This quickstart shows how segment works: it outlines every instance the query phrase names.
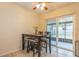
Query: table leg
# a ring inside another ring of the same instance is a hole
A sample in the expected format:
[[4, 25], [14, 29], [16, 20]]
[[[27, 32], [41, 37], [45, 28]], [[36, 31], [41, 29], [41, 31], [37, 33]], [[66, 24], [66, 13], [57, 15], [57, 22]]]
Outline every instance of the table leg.
[[41, 55], [41, 50], [39, 46], [38, 57], [42, 56]]
[[42, 56], [41, 55], [41, 43], [39, 38], [38, 47], [38, 57]]
[[29, 53], [29, 46], [30, 48], [29, 43], [29, 39], [27, 42], [27, 53]]
[[22, 50], [24, 50], [25, 43], [24, 40], [24, 34], [22, 34]]
[[47, 52], [47, 41], [46, 43], [46, 54]]
[[51, 54], [51, 38], [49, 38], [49, 51]]

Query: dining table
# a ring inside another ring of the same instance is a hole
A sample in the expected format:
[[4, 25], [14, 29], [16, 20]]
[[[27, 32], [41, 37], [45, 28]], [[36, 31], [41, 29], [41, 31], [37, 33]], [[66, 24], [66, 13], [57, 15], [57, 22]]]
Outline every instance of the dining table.
[[25, 37], [31, 37], [29, 38], [34, 37], [37, 39], [38, 39], [38, 49], [39, 49], [38, 53], [38, 57], [42, 56], [41, 55], [41, 39], [45, 37], [45, 38], [50, 39], [47, 41], [49, 41], [48, 45], [49, 43], [49, 51], [51, 54], [51, 36], [47, 37], [49, 36], [40, 35], [30, 34], [22, 34], [22, 50], [24, 50], [25, 46]]

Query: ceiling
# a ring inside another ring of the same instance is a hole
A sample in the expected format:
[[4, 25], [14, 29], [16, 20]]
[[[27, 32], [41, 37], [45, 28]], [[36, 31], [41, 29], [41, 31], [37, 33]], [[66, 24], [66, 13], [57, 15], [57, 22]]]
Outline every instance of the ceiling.
[[73, 3], [69, 2], [50, 2], [46, 3], [46, 5], [48, 8], [48, 10], [47, 11], [43, 10], [38, 9], [40, 10], [34, 10], [31, 8], [35, 7], [36, 3], [35, 5], [34, 2], [18, 2], [15, 4], [17, 4], [27, 9], [37, 13], [41, 13], [46, 12], [57, 9], [58, 8], [60, 8], [71, 5]]

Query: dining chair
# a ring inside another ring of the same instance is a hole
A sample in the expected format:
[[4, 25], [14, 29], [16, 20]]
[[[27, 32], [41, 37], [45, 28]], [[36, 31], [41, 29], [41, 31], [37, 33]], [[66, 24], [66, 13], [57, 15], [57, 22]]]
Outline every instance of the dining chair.
[[27, 53], [29, 53], [29, 52], [30, 46], [29, 48], [30, 44], [30, 41], [28, 41], [32, 39], [32, 37], [25, 37], [24, 42], [24, 49], [27, 49]]
[[[33, 52], [33, 56], [36, 56], [34, 55], [38, 53], [38, 57], [42, 56], [41, 55], [40, 50], [41, 52], [41, 45], [39, 45], [39, 39], [38, 41], [39, 37], [38, 39], [39, 36], [34, 35], [22, 34], [22, 50], [27, 50], [27, 52], [28, 54], [31, 50]], [[41, 42], [40, 41], [40, 43], [41, 43]], [[26, 46], [26, 44], [27, 44], [27, 45]], [[26, 48], [28, 49], [25, 49]]]
[[29, 41], [30, 43], [29, 47], [31, 47], [31, 51], [33, 52], [33, 56], [34, 58], [35, 54], [37, 54], [39, 50], [38, 49], [38, 41], [34, 40], [31, 40]]
[[31, 50], [33, 54], [33, 58], [35, 55], [36, 54], [39, 52], [38, 48], [39, 50], [38, 45], [38, 40], [34, 37], [30, 37], [26, 38], [27, 40], [27, 52], [28, 54]]
[[[50, 49], [50, 45], [48, 43], [48, 38], [49, 40], [51, 39], [46, 37], [50, 37], [50, 32], [43, 32], [43, 35], [46, 36], [41, 39], [42, 44], [43, 42], [42, 47], [44, 47], [46, 50], [46, 54], [47, 52], [47, 47], [48, 49], [47, 45], [48, 45]], [[51, 52], [49, 48], [50, 54]], [[43, 46], [43, 45], [44, 45], [45, 46]]]

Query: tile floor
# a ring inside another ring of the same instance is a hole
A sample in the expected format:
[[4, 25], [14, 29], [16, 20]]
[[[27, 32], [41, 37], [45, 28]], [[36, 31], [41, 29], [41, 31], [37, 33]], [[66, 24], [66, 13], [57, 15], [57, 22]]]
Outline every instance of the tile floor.
[[[42, 54], [41, 57], [74, 57], [73, 54], [73, 52], [67, 51], [62, 49], [58, 49], [58, 52], [56, 48], [57, 47], [52, 47], [52, 53], [50, 55], [49, 51], [47, 54], [45, 51], [45, 49], [42, 49], [44, 50], [40, 53]], [[8, 54], [2, 57], [33, 57], [32, 54], [32, 52], [28, 53], [27, 54], [26, 50], [22, 51], [23, 50], [17, 51], [13, 53]], [[37, 55], [36, 56], [37, 58]]]

